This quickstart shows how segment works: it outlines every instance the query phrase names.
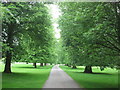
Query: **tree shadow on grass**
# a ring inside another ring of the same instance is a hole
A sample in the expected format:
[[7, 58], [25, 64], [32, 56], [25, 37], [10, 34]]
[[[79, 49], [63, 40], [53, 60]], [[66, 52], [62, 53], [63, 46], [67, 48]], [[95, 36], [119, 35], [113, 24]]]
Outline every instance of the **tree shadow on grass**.
[[84, 68], [69, 68], [72, 70], [84, 70]]
[[60, 67], [60, 68], [68, 70], [68, 69], [71, 70], [84, 70], [84, 68], [83, 67], [71, 68], [73, 67], [64, 66]]
[[3, 77], [5, 78], [8, 77], [12, 79], [14, 78], [15, 80], [19, 80], [20, 78], [23, 79], [23, 78], [27, 80], [31, 79], [35, 77], [38, 77], [42, 75], [43, 77], [44, 74], [37, 73], [33, 73], [21, 72], [13, 72], [9, 74], [7, 73], [3, 73]]
[[6, 73], [2, 72], [3, 75], [10, 75], [8, 74], [13, 75], [22, 76], [26, 75], [30, 75], [30, 73], [25, 72], [27, 73], [22, 72], [18, 72]]
[[112, 75], [114, 74], [106, 73], [100, 73], [96, 72], [90, 73], [78, 72], [74, 72], [77, 73], [87, 74], [98, 75], [96, 74], [101, 75]]
[[[103, 81], [92, 81], [92, 80], [87, 80], [87, 79], [85, 79], [81, 81], [83, 85], [84, 84], [88, 89], [87, 90], [89, 90], [89, 88], [92, 88], [90, 90], [99, 90], [100, 88], [102, 88], [101, 90], [108, 90], [104, 88], [118, 88], [118, 85], [117, 84], [112, 84], [113, 83], [109, 84], [109, 82], [108, 83]], [[113, 90], [117, 90], [117, 89], [113, 89]], [[98, 89], [99, 88], [99, 89]], [[109, 90], [109, 89], [108, 89]]]
[[[18, 89], [14, 88], [2, 88], [2, 90], [44, 90], [41, 88], [16, 88]], [[45, 89], [48, 90], [50, 89]]]
[[84, 68], [77, 68], [67, 67], [62, 68], [67, 70], [69, 69], [70, 70], [84, 70]]
[[50, 69], [52, 67], [45, 67], [47, 66], [40, 67], [42, 66], [37, 66], [37, 68], [36, 68], [33, 66], [34, 67], [30, 66], [32, 67], [18, 67], [16, 68], [21, 68], [32, 69]]
[[100, 73], [94, 72], [91, 74], [99, 74], [108, 75], [112, 75], [114, 74], [106, 73]]
[[9, 77], [12, 81], [13, 79], [16, 80], [20, 80], [24, 78], [24, 79], [28, 79], [34, 76], [33, 75], [33, 74], [25, 72], [26, 73], [22, 72], [11, 72], [13, 73], [8, 74], [10, 73], [2, 73], [3, 79], [6, 78], [8, 78], [9, 81]]
[[26, 68], [33, 69], [37, 69], [33, 67], [16, 67], [19, 68]]

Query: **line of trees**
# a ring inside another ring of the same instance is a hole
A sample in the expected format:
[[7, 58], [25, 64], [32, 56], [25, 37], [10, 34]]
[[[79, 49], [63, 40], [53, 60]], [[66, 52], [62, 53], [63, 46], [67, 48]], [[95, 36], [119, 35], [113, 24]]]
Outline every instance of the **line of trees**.
[[1, 2], [2, 17], [2, 58], [5, 58], [5, 67], [4, 72], [7, 73], [11, 73], [11, 63], [12, 61], [25, 62], [29, 62], [34, 63], [35, 69], [36, 67], [36, 63], [41, 63], [41, 66], [43, 66], [43, 63], [53, 63], [54, 61], [54, 45], [55, 41], [52, 24], [51, 21], [51, 17], [48, 11], [48, 9], [45, 5], [45, 4], [41, 2], [42, 3], [36, 2], [37, 3], [31, 2], [3, 2], [2, 4]]
[[2, 56], [5, 60], [5, 67], [4, 72], [7, 73], [11, 73], [11, 62], [15, 61], [20, 62], [25, 62], [29, 63], [29, 62], [33, 63], [33, 64], [35, 68], [37, 67], [36, 63], [40, 63], [42, 67], [44, 62], [45, 63], [63, 63], [69, 66], [72, 66], [72, 68], [76, 68], [77, 65], [86, 66], [84, 72], [87, 73], [92, 73], [92, 66], [99, 66], [102, 71], [105, 67], [118, 68], [119, 68], [120, 60], [119, 62], [120, 56], [120, 24], [119, 26], [120, 20], [120, 3], [118, 2], [91, 2], [93, 3], [87, 2], [65, 2], [59, 3], [59, 6], [62, 14], [59, 20], [59, 27], [61, 30], [61, 37], [58, 43], [54, 37], [53, 27], [52, 26], [51, 17], [45, 3], [41, 2], [42, 3], [34, 2], [2, 2], [4, 3], [0, 3], [1, 4], [2, 16], [2, 30]]
[[64, 55], [62, 55], [63, 58], [68, 57], [65, 59], [61, 59], [61, 62], [64, 63], [69, 66], [73, 66], [73, 68], [76, 68], [76, 65], [81, 65], [86, 66], [84, 72], [87, 73], [92, 73], [92, 66], [99, 66], [101, 70], [104, 70], [105, 67], [109, 67], [113, 68], [116, 67], [118, 68], [120, 64], [120, 60], [119, 62], [120, 56], [120, 24], [119, 26], [120, 20], [120, 3], [118, 2], [75, 2], [73, 3], [69, 2], [65, 2], [63, 3], [59, 3], [59, 6], [61, 10], [62, 14], [59, 21], [59, 27], [61, 30], [61, 37], [62, 47], [64, 47], [64, 50], [60, 52], [64, 53]]

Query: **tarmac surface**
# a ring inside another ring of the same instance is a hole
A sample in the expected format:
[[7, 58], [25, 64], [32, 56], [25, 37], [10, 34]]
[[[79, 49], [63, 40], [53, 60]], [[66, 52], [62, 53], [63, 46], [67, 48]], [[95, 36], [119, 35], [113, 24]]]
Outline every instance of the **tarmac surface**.
[[53, 66], [53, 67], [50, 74], [48, 79], [43, 87], [43, 89], [44, 90], [44, 88], [79, 88], [80, 90], [80, 87], [70, 76], [59, 67], [59, 65], [57, 65]]

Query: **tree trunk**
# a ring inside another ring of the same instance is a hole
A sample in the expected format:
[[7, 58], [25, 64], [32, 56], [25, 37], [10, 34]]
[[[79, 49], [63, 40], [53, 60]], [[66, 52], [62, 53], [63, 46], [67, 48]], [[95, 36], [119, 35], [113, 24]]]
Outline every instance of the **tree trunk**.
[[33, 65], [36, 69], [37, 67], [36, 63], [33, 63]]
[[84, 72], [85, 73], [92, 73], [92, 67], [90, 66], [86, 66]]
[[72, 66], [68, 64], [68, 67], [70, 67]]
[[74, 69], [78, 68], [74, 65], [71, 67]]
[[28, 64], [28, 62], [25, 63]]
[[114, 5], [116, 17], [116, 25], [115, 23], [116, 27], [118, 36], [118, 41], [120, 46], [120, 24], [119, 26], [120, 22], [120, 12], [117, 12], [120, 10], [119, 3], [117, 1]]
[[[12, 46], [13, 42], [13, 38], [14, 26], [16, 26], [12, 23], [10, 24], [8, 24], [8, 28], [7, 37], [6, 43], [10, 48], [14, 48]], [[5, 64], [4, 73], [11, 73], [11, 64], [12, 56], [12, 52], [13, 51], [10, 50], [6, 51], [6, 59]]]
[[47, 64], [48, 63], [44, 63], [45, 67]]
[[40, 66], [43, 66], [43, 63], [40, 63]]
[[52, 65], [52, 63], [49, 64]]
[[67, 64], [65, 64], [65, 66], [70, 66]]
[[10, 51], [7, 51], [6, 54], [6, 59], [5, 66], [4, 73], [11, 73], [11, 61], [12, 55]]

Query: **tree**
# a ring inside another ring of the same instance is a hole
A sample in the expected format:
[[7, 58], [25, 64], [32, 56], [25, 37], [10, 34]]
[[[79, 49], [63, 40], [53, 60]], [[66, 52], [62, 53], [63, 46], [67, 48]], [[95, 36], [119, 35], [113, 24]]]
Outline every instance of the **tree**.
[[3, 38], [2, 40], [4, 44], [2, 44], [6, 47], [3, 49], [4, 53], [3, 54], [6, 59], [5, 68], [4, 72], [7, 73], [11, 73], [11, 60], [19, 61], [32, 62], [34, 63], [35, 69], [36, 67], [36, 63], [39, 62], [48, 62], [47, 60], [49, 57], [51, 50], [48, 48], [51, 48], [51, 44], [53, 39], [53, 32], [51, 24], [50, 17], [47, 10], [48, 10], [44, 3], [25, 2], [8, 2], [6, 3], [2, 3], [2, 7], [4, 12], [3, 15], [3, 24], [2, 22], [3, 28], [2, 27], [3, 33]]
[[[77, 65], [82, 65], [86, 66], [85, 70], [84, 72], [88, 73], [92, 73], [92, 66], [100, 66], [102, 71], [103, 69], [103, 68], [107, 66], [112, 67], [116, 66], [117, 64], [116, 62], [118, 61], [120, 52], [119, 53], [120, 45], [116, 42], [118, 42], [118, 32], [116, 32], [116, 28], [115, 27], [117, 23], [116, 22], [117, 20], [115, 14], [115, 5], [116, 3], [102, 3], [104, 2], [98, 3], [87, 3], [89, 2], [83, 3], [78, 2], [80, 3], [75, 2], [77, 3], [61, 3], [59, 4], [62, 12], [63, 13], [61, 17], [59, 22], [61, 31], [61, 35], [63, 42], [63, 44], [66, 48], [69, 54], [70, 62], [74, 67], [75, 63]], [[117, 4], [117, 8], [119, 6], [118, 2]], [[119, 12], [116, 13], [119, 14]], [[109, 9], [109, 13], [108, 11]]]

